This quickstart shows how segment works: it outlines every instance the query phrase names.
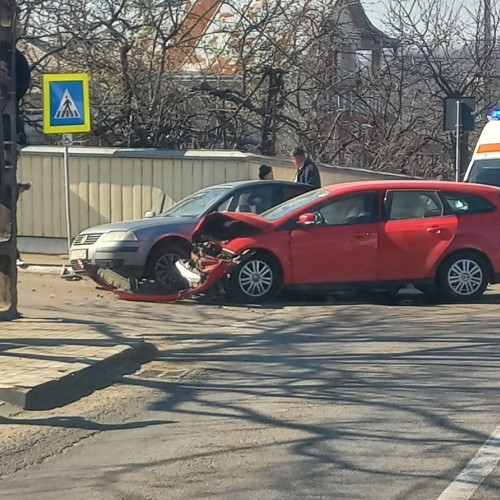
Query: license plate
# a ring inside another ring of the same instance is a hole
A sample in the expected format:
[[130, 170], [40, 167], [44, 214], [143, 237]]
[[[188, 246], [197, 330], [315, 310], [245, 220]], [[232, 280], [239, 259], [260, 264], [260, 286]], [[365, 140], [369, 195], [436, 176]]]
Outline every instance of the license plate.
[[70, 260], [76, 260], [80, 259], [83, 260], [87, 258], [87, 249], [79, 249], [77, 250], [72, 250], [70, 256]]

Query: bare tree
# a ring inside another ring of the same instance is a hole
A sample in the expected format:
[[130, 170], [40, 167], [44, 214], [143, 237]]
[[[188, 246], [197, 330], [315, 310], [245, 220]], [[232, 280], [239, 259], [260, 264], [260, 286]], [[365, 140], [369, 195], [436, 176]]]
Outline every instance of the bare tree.
[[[379, 73], [363, 80], [366, 88], [378, 95], [378, 102], [385, 103], [380, 112], [373, 113], [366, 141], [366, 148], [369, 153], [371, 168], [398, 171], [415, 175], [453, 178], [455, 142], [454, 134], [443, 132], [442, 127], [443, 120], [442, 99], [446, 97], [458, 97], [471, 96], [476, 97], [478, 122], [491, 105], [488, 95], [497, 61], [496, 37], [498, 26], [498, 16], [496, 12], [489, 11], [488, 36], [485, 36], [484, 9], [481, 5], [473, 12], [463, 6], [458, 6], [445, 0], [418, 0], [411, 2], [392, 0], [388, 7], [387, 30], [399, 40], [397, 55], [387, 59]], [[462, 152], [462, 171], [467, 164], [468, 152], [468, 136], [465, 132], [461, 140], [465, 146]]]
[[[145, 0], [91, 1], [33, 0], [22, 3], [26, 40], [40, 49], [40, 57], [32, 62], [34, 71], [88, 71], [92, 77], [94, 135], [104, 144], [150, 147], [154, 146], [176, 148], [190, 146], [252, 148], [271, 154], [287, 149], [296, 141], [304, 142], [314, 151], [327, 151], [325, 145], [332, 136], [333, 124], [331, 118], [323, 116], [321, 100], [327, 94], [322, 85], [332, 86], [332, 80], [323, 77], [321, 73], [329, 64], [321, 47], [334, 43], [333, 32], [339, 33], [340, 13], [331, 9], [331, 2], [310, 0], [300, 3], [284, 0], [261, 2], [257, 8], [250, 2], [238, 0], [219, 2], [153, 2]], [[323, 134], [324, 122], [328, 124], [328, 132]]]
[[358, 0], [319, 0], [291, 1], [209, 0], [201, 2], [182, 0], [21, 0], [24, 40], [30, 45], [35, 88], [30, 101], [35, 106], [40, 73], [51, 71], [86, 71], [92, 76], [93, 134], [87, 137], [88, 142], [117, 146], [179, 148], [196, 147], [256, 150], [268, 154], [283, 154], [300, 141], [319, 161], [425, 176], [451, 176], [453, 161], [453, 136], [442, 131], [442, 98], [470, 95], [477, 97], [480, 111], [487, 108], [494, 89], [497, 56], [496, 37], [499, 17], [489, 3], [472, 12], [463, 7], [454, 7], [446, 0], [389, 0], [386, 41], [379, 32], [371, 41], [373, 54], [382, 54], [380, 61], [360, 52], [365, 35], [352, 23], [352, 9], [359, 6]]

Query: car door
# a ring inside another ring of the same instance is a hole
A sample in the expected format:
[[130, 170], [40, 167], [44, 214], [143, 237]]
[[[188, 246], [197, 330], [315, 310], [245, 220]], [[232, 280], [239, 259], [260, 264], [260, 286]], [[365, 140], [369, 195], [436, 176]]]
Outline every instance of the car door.
[[296, 226], [291, 230], [290, 249], [293, 284], [316, 284], [362, 282], [370, 282], [376, 280], [377, 270], [378, 220], [378, 194], [373, 190], [350, 195], [340, 196], [318, 205], [313, 211], [316, 222], [309, 226]]
[[384, 201], [384, 217], [379, 234], [379, 259], [378, 280], [382, 281], [420, 279], [431, 277], [432, 271], [435, 265], [451, 243], [456, 233], [457, 223], [456, 216], [446, 211], [438, 192], [434, 190], [396, 190], [387, 190]]

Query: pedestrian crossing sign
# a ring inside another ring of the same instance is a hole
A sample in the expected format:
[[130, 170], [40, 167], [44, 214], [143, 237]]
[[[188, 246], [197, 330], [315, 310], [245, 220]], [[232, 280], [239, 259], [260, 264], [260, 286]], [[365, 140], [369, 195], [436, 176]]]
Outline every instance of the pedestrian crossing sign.
[[87, 74], [47, 74], [43, 76], [43, 130], [45, 134], [65, 134], [89, 132], [91, 130], [90, 117], [89, 79]]

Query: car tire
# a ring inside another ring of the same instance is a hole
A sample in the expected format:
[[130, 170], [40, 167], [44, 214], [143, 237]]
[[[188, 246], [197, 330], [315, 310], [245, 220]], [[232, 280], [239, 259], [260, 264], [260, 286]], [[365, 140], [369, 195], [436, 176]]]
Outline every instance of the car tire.
[[183, 246], [177, 243], [168, 243], [166, 242], [156, 247], [149, 254], [145, 270], [145, 277], [158, 283], [163, 285], [167, 289], [179, 289], [185, 287], [185, 282], [175, 267], [175, 262], [179, 259], [190, 258], [190, 253]]
[[231, 271], [226, 282], [226, 293], [232, 298], [239, 302], [254, 303], [261, 303], [269, 301], [277, 296], [283, 285], [283, 274], [280, 266], [276, 259], [269, 255], [262, 252], [257, 252], [250, 255], [243, 256], [240, 263]]
[[442, 298], [452, 301], [468, 301], [476, 299], [482, 296], [488, 285], [490, 276], [490, 272], [488, 264], [485, 258], [475, 252], [465, 251], [454, 253], [445, 259], [438, 269], [437, 276], [437, 286], [439, 294]]

